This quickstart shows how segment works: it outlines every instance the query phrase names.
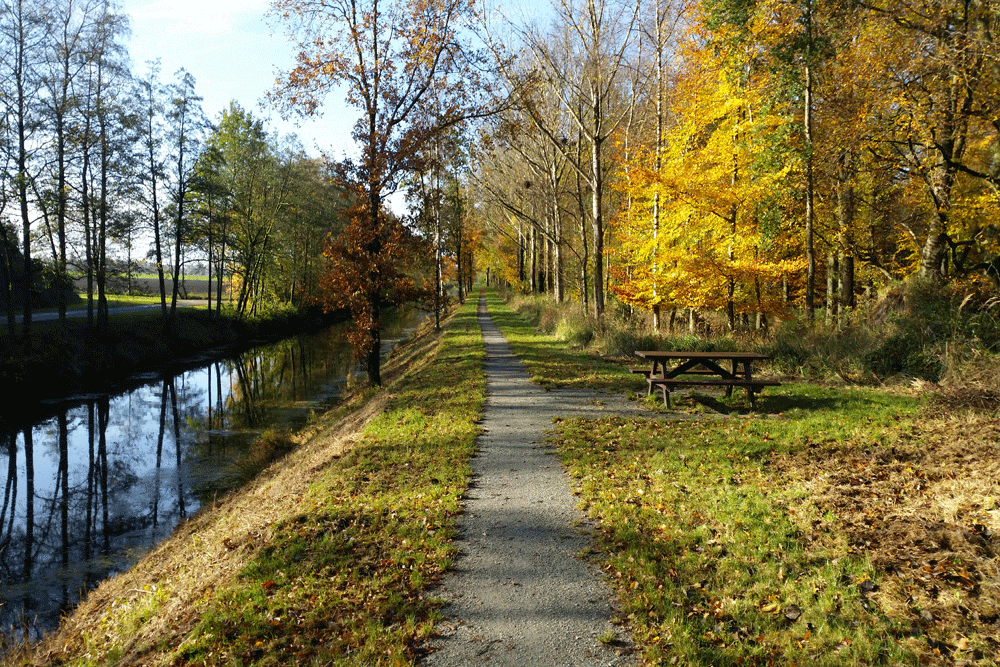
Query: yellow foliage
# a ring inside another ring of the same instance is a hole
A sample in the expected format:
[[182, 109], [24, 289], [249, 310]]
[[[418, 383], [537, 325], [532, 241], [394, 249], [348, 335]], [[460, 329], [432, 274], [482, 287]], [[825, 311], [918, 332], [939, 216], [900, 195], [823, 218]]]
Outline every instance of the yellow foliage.
[[632, 207], [617, 220], [619, 246], [612, 272], [614, 292], [625, 302], [648, 309], [654, 306], [719, 310], [732, 306], [735, 312], [781, 313], [784, 309], [780, 287], [783, 278], [803, 269], [795, 233], [782, 227], [783, 211], [791, 205], [786, 181], [796, 164], [789, 158], [773, 169], [759, 166], [763, 140], [772, 142], [789, 118], [767, 112], [754, 85], [737, 84], [724, 64], [706, 48], [696, 32], [687, 43], [690, 67], [676, 85], [672, 106], [677, 121], [663, 142], [657, 171], [652, 147], [636, 154], [633, 162], [622, 166], [628, 177], [620, 179]]

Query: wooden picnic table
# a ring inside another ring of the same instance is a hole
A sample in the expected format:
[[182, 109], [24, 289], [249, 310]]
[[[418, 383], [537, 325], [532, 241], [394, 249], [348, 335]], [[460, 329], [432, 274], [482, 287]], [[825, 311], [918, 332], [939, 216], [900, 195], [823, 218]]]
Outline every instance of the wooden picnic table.
[[[663, 393], [665, 406], [670, 407], [669, 392], [675, 388], [685, 386], [717, 386], [726, 388], [726, 396], [731, 396], [734, 387], [745, 387], [751, 409], [756, 409], [755, 394], [765, 386], [779, 386], [779, 381], [754, 379], [752, 370], [753, 362], [769, 359], [768, 355], [752, 352], [647, 351], [635, 351], [636, 356], [651, 361], [651, 367], [632, 369], [632, 372], [645, 375], [648, 383], [648, 395], [652, 393], [654, 387], [659, 387]], [[721, 364], [728, 361], [731, 369], [724, 368]]]

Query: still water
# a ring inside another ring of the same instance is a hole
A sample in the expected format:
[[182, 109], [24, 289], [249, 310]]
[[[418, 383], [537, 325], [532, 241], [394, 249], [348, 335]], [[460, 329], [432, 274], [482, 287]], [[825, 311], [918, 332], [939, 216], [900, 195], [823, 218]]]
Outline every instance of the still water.
[[[317, 333], [303, 334], [172, 376], [153, 378], [147, 384], [122, 394], [87, 396], [53, 417], [17, 431], [0, 432], [0, 479], [5, 479], [0, 507], [0, 634], [33, 637], [58, 624], [59, 618], [104, 578], [126, 569], [200, 507], [240, 482], [240, 472], [235, 462], [258, 434], [269, 427], [299, 427], [361, 374], [339, 326]], [[419, 318], [415, 312], [389, 326], [383, 334], [383, 353], [414, 328]]]

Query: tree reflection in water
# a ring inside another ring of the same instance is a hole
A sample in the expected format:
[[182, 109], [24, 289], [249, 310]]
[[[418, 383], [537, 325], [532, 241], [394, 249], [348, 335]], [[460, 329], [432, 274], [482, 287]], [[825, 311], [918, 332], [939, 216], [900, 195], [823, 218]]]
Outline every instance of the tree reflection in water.
[[357, 370], [338, 327], [318, 334], [303, 335], [176, 375], [115, 396], [93, 396], [46, 420], [21, 429], [0, 430], [0, 469], [5, 473], [0, 519], [0, 625], [4, 630], [33, 638], [58, 622], [60, 614], [75, 605], [81, 594], [111, 574], [125, 569], [198, 507], [224, 491], [239, 477], [231, 464], [263, 429], [277, 425], [295, 428], [304, 424], [312, 411], [336, 397]]

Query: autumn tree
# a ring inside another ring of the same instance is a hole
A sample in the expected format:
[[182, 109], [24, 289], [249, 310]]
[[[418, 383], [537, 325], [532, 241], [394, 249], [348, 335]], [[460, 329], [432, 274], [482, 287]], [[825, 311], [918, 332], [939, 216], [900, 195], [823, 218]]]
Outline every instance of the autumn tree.
[[[609, 164], [606, 147], [627, 115], [631, 100], [639, 92], [635, 77], [641, 73], [635, 62], [639, 31], [640, 3], [618, 0], [559, 0], [553, 3], [553, 23], [550, 31], [534, 25], [518, 29], [526, 50], [527, 83], [535, 85], [520, 96], [524, 112], [541, 134], [572, 166], [581, 183], [577, 193], [582, 201], [584, 183], [590, 198], [587, 214], [591, 226], [593, 309], [594, 316], [602, 317], [605, 307], [605, 236]], [[562, 122], [552, 123], [553, 117], [539, 112], [540, 107], [532, 97], [540, 93], [557, 98], [562, 111], [570, 120], [570, 129], [576, 140], [570, 142]], [[522, 72], [503, 67], [508, 84], [515, 88], [521, 88]], [[502, 53], [501, 48], [494, 43], [494, 52]]]
[[381, 385], [380, 362], [381, 311], [419, 294], [412, 277], [406, 272], [409, 234], [400, 221], [385, 210], [385, 198], [395, 190], [403, 175], [414, 167], [419, 151], [444, 130], [460, 121], [487, 112], [481, 82], [482, 63], [479, 54], [468, 46], [466, 29], [474, 17], [473, 3], [463, 0], [275, 0], [272, 12], [282, 21], [299, 49], [296, 66], [282, 77], [273, 98], [286, 110], [309, 114], [318, 113], [326, 95], [339, 87], [346, 93], [347, 102], [361, 113], [352, 133], [360, 151], [356, 159], [345, 161], [339, 174], [345, 189], [354, 194], [347, 227], [329, 244], [330, 272], [325, 281], [327, 307], [348, 307], [352, 313], [353, 341], [359, 357], [366, 358], [370, 382]]
[[[512, 283], [532, 291], [550, 293], [560, 303], [566, 295], [566, 277], [571, 271], [569, 257], [576, 259], [579, 295], [587, 296], [587, 266], [583, 249], [587, 247], [587, 217], [573, 214], [580, 209], [571, 205], [577, 192], [566, 155], [569, 145], [556, 147], [518, 108], [492, 118], [489, 140], [482, 142], [474, 175], [478, 193], [478, 213], [499, 243], [498, 251], [510, 246], [511, 270], [507, 275], [502, 264], [496, 268]], [[562, 127], [561, 137], [572, 134], [569, 114], [562, 114], [558, 97], [535, 91], [532, 97], [533, 113], [544, 118], [548, 128]], [[580, 230], [576, 236], [568, 232], [574, 226]]]
[[792, 235], [795, 206], [794, 190], [788, 186], [789, 174], [796, 164], [790, 138], [790, 117], [767, 95], [766, 77], [747, 77], [748, 69], [734, 71], [730, 62], [737, 54], [710, 46], [704, 22], [694, 22], [682, 48], [685, 63], [679, 69], [671, 96], [673, 123], [663, 142], [636, 151], [629, 179], [620, 179], [633, 208], [619, 235], [621, 240], [615, 272], [615, 291], [625, 302], [648, 308], [654, 306], [725, 311], [730, 328], [736, 328], [738, 316], [753, 313], [768, 317], [782, 310], [781, 280], [802, 267], [795, 257], [799, 248]]
[[[907, 231], [915, 247], [919, 275], [931, 279], [947, 275], [949, 259], [960, 273], [976, 266], [997, 274], [998, 247], [996, 233], [990, 232], [982, 214], [998, 211], [1000, 125], [996, 102], [1000, 89], [1000, 61], [996, 40], [1000, 24], [1000, 11], [993, 2], [964, 2], [953, 0], [919, 0], [911, 3], [873, 2], [861, 3], [870, 10], [868, 24], [893, 37], [883, 55], [879, 79], [884, 82], [881, 96], [873, 101], [875, 110], [893, 119], [892, 134], [885, 135], [878, 149], [882, 156], [896, 163], [901, 174], [921, 184], [928, 211], [925, 225], [909, 225]], [[970, 252], [981, 261], [970, 261]]]

